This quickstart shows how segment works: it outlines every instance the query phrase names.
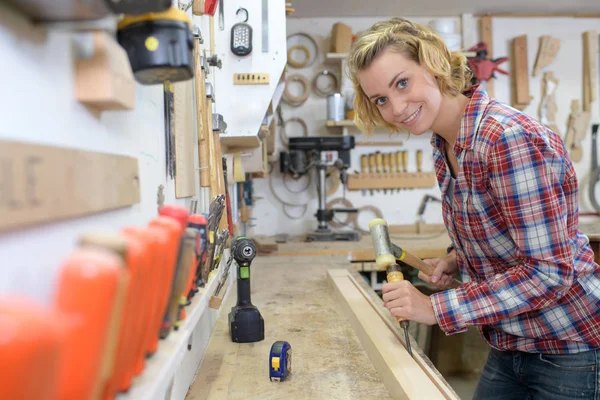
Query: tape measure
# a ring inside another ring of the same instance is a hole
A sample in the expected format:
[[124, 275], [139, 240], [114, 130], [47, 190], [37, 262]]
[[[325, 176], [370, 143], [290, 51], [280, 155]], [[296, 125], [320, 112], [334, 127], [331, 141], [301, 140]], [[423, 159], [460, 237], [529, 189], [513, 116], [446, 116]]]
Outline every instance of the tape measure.
[[291, 371], [292, 351], [290, 344], [285, 341], [276, 341], [271, 347], [269, 358], [269, 372], [270, 380], [279, 382], [285, 380]]

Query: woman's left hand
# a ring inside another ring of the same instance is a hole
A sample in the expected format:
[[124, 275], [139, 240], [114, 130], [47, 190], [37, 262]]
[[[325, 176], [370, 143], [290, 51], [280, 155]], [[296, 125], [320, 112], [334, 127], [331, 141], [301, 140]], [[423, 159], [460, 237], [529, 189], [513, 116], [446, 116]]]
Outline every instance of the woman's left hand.
[[399, 282], [385, 283], [382, 288], [384, 305], [388, 308], [393, 316], [428, 325], [435, 325], [437, 322], [429, 296], [422, 293], [409, 282], [405, 280]]

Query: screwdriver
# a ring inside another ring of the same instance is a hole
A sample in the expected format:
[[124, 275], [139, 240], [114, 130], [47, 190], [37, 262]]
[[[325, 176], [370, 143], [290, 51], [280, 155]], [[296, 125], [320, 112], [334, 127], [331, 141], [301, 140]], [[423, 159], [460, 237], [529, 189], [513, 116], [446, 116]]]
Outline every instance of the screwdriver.
[[[404, 279], [403, 275], [398, 264], [392, 264], [387, 267], [386, 274], [387, 274], [386, 278], [388, 282], [399, 282]], [[409, 325], [409, 321], [401, 318], [397, 316], [397, 319], [404, 331], [407, 351], [412, 356], [413, 356], [410, 342], [408, 329]]]

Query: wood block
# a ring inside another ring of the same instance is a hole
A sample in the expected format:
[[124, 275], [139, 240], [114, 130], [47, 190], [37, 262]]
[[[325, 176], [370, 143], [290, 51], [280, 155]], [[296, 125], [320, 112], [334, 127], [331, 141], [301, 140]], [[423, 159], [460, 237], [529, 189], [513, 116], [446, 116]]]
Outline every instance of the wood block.
[[176, 198], [183, 198], [195, 196], [195, 179], [194, 146], [195, 142], [194, 137], [194, 113], [193, 108], [194, 104], [193, 93], [194, 88], [193, 81], [185, 81], [173, 83], [174, 105], [174, 126], [175, 148], [175, 178]]
[[420, 351], [416, 345], [412, 343], [413, 354], [414, 358], [410, 356], [405, 347], [404, 336], [401, 332], [398, 324], [383, 307], [380, 299], [377, 304], [354, 278], [352, 274], [346, 269], [330, 269], [327, 273], [329, 282], [340, 305], [348, 320], [354, 329], [368, 355], [393, 399], [459, 399], [456, 394], [433, 367], [430, 362]]
[[132, 110], [135, 105], [135, 81], [126, 51], [106, 32], [93, 32], [94, 53], [91, 59], [78, 59], [75, 64], [75, 74], [76, 98], [82, 103], [96, 111], [113, 110]]
[[270, 75], [267, 73], [234, 73], [233, 76], [233, 85], [268, 85], [270, 82]]
[[542, 69], [547, 66], [551, 64], [555, 59], [558, 52], [560, 48], [560, 39], [554, 38], [548, 35], [544, 35], [539, 38], [539, 46], [537, 54], [533, 72], [533, 76], [537, 76]]
[[512, 43], [512, 57], [511, 61], [512, 71], [512, 106], [520, 110], [525, 109], [532, 99], [529, 93], [528, 55], [527, 54], [527, 35], [522, 35], [515, 38]]
[[120, 208], [136, 204], [140, 202], [138, 160], [134, 157], [94, 152], [62, 147], [56, 147], [0, 140], [0, 231], [66, 219]]
[[352, 28], [342, 23], [335, 23], [332, 27], [331, 39], [330, 44], [330, 51], [334, 53], [348, 53], [352, 44]]
[[200, 16], [205, 15], [205, 0], [193, 0], [192, 11], [193, 15]]
[[598, 35], [597, 31], [592, 30], [584, 32], [582, 36], [583, 46], [583, 111], [589, 112], [591, 108], [590, 105], [597, 99], [598, 71]]

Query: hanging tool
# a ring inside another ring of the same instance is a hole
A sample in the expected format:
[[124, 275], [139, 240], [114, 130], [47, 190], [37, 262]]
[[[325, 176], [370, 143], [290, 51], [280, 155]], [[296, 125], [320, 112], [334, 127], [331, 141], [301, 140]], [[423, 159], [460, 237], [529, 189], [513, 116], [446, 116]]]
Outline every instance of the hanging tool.
[[224, 29], [224, 0], [220, 0], [219, 3], [219, 28], [222, 32]]
[[181, 234], [181, 238], [175, 275], [172, 286], [169, 301], [165, 315], [163, 328], [161, 331], [161, 337], [166, 337], [172, 327], [176, 330], [179, 328], [181, 320], [177, 317], [181, 315], [181, 309], [187, 302], [187, 295], [185, 292], [194, 256], [197, 232], [195, 229], [188, 227], [188, 222], [189, 214], [186, 208], [178, 205], [165, 205], [159, 211], [159, 215], [172, 218], [180, 224]]
[[268, 0], [262, 0], [262, 53], [269, 53], [269, 41], [268, 20], [268, 14], [269, 16], [268, 7]]
[[147, 306], [142, 304], [142, 299], [146, 297], [147, 281], [145, 272], [148, 268], [149, 257], [147, 244], [140, 239], [118, 233], [86, 232], [79, 237], [78, 245], [83, 248], [96, 248], [116, 254], [121, 258], [128, 276], [128, 283], [124, 292], [123, 309], [117, 322], [120, 326], [120, 330], [116, 339], [114, 369], [108, 374], [106, 387], [102, 388], [103, 394], [109, 397], [113, 396], [121, 390], [127, 390], [131, 385], [135, 372], [137, 346], [144, 331], [143, 309]]
[[[188, 226], [193, 228], [198, 231], [196, 238], [195, 250], [196, 258], [196, 264], [194, 268], [195, 272], [196, 287], [193, 292], [197, 292], [197, 288], [204, 287], [205, 283], [202, 278], [201, 269], [202, 264], [206, 261], [208, 238], [208, 220], [204, 215], [196, 214], [192, 214], [189, 218]], [[187, 298], [191, 298], [189, 294]]]
[[495, 78], [494, 71], [506, 75], [510, 74], [506, 70], [499, 68], [500, 65], [509, 60], [509, 57], [501, 57], [494, 59], [488, 59], [488, 51], [487, 46], [484, 42], [480, 42], [466, 51], [468, 52], [474, 52], [475, 56], [467, 57], [468, 65], [473, 74], [473, 83], [477, 83], [487, 81], [492, 78]]
[[275, 341], [271, 347], [269, 355], [269, 376], [271, 381], [284, 381], [291, 372], [292, 370], [292, 349], [290, 344], [286, 341]]
[[[52, 400], [57, 399], [58, 379], [60, 372], [61, 355], [70, 344], [62, 335], [65, 325], [55, 312], [52, 307], [23, 296], [13, 295], [0, 295], [0, 331], [2, 335], [0, 342], [0, 353], [5, 367], [0, 375], [0, 399], [36, 400]], [[81, 357], [83, 363], [89, 362], [85, 358]], [[81, 301], [85, 301], [84, 294]]]
[[117, 36], [119, 42], [126, 51], [136, 80], [142, 85], [152, 85], [167, 82], [175, 82], [189, 80], [194, 76], [193, 43], [192, 25], [187, 14], [176, 7], [171, 7], [168, 11], [138, 15], [127, 15], [119, 22]]
[[203, 282], [206, 284], [208, 280], [209, 273], [212, 272], [215, 253], [215, 244], [218, 226], [220, 221], [224, 206], [224, 202], [225, 200], [223, 195], [219, 195], [214, 197], [209, 209], [207, 229], [208, 235], [208, 240], [206, 260], [202, 265], [202, 269], [201, 273]]
[[236, 17], [240, 11], [245, 11], [246, 17], [244, 21], [234, 24], [231, 29], [230, 50], [237, 56], [247, 56], [252, 52], [253, 48], [252, 43], [253, 31], [251, 26], [247, 23], [249, 16], [247, 9], [240, 7], [236, 12]]
[[221, 292], [224, 286], [228, 279], [231, 265], [233, 261], [233, 257], [229, 257], [222, 275], [218, 282], [216, 287], [209, 301], [209, 307], [215, 309], [219, 309], [223, 300], [223, 296], [221, 296]]
[[101, 397], [112, 372], [117, 340], [120, 333], [121, 323], [119, 316], [122, 315], [126, 292], [130, 281], [129, 275], [122, 258], [117, 254], [105, 248], [76, 248], [61, 263], [53, 304], [60, 315], [64, 329], [64, 350], [60, 357], [59, 376], [57, 380], [58, 390], [57, 399], [96, 399]]
[[246, 237], [240, 236], [233, 239], [231, 245], [231, 255], [237, 264], [237, 302], [228, 315], [231, 338], [233, 342], [242, 343], [258, 342], [264, 339], [264, 321], [257, 307], [251, 303], [250, 266], [256, 255], [256, 246], [253, 240]]

